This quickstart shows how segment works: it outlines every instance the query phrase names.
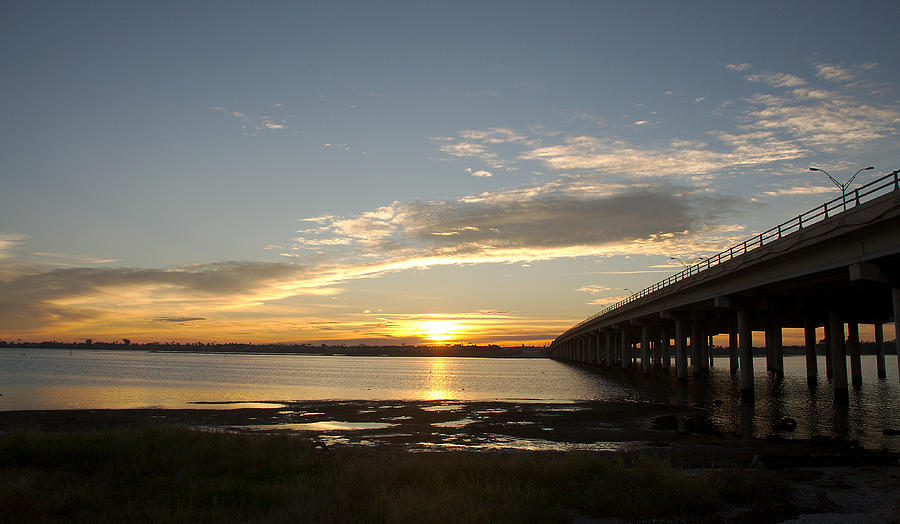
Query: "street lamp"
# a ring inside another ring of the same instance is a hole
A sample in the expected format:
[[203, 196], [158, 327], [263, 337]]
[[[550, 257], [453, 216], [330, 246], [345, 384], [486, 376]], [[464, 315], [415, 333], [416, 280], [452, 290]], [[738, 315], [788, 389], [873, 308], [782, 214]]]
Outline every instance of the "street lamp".
[[632, 295], [636, 294], [631, 290], [628, 288], [623, 288], [624, 290], [629, 292]]
[[846, 203], [845, 194], [847, 189], [853, 181], [858, 175], [860, 173], [865, 170], [871, 170], [875, 168], [873, 166], [869, 166], [864, 168], [859, 169], [852, 177], [844, 183], [841, 183], [831, 176], [829, 173], [822, 169], [814, 167], [809, 168], [810, 171], [816, 171], [824, 173], [842, 192], [843, 209], [846, 210]]
[[674, 260], [680, 263], [685, 267], [689, 267], [705, 259], [705, 257], [701, 256], [697, 256], [688, 261], [686, 261], [679, 257], [669, 257], [670, 260]]

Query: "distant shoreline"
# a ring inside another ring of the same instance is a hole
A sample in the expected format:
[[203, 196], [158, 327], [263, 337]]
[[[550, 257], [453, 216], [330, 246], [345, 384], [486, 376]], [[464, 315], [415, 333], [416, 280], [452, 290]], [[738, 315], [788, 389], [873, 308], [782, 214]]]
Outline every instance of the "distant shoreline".
[[316, 346], [309, 344], [286, 345], [280, 344], [186, 344], [164, 343], [132, 344], [99, 342], [85, 343], [68, 343], [50, 342], [24, 343], [0, 343], [0, 349], [34, 349], [143, 351], [165, 353], [222, 354], [240, 354], [244, 355], [261, 354], [294, 354], [328, 356], [371, 356], [394, 357], [462, 357], [485, 358], [550, 358], [547, 348], [534, 346], [504, 347], [494, 345], [478, 346], [453, 345], [443, 346], [368, 346], [322, 345]]

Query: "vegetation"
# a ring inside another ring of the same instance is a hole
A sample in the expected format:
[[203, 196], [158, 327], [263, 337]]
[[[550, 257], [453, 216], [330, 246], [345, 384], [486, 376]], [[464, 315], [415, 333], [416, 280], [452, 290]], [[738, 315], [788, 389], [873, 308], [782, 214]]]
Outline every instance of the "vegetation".
[[401, 522], [529, 522], [570, 521], [578, 517], [618, 517], [628, 519], [688, 516], [708, 519], [723, 508], [784, 501], [789, 491], [789, 482], [765, 470], [687, 472], [653, 460], [627, 464], [618, 456], [600, 453], [414, 453], [377, 450], [317, 450], [310, 441], [290, 436], [261, 436], [156, 428], [71, 434], [17, 433], [0, 435], [0, 521], [206, 521]]

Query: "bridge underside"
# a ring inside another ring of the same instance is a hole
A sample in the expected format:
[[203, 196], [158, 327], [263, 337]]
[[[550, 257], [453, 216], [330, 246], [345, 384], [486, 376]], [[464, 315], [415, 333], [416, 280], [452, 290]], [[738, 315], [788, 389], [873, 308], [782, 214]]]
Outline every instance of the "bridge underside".
[[[836, 399], [843, 400], [847, 387], [846, 354], [850, 355], [853, 386], [860, 385], [858, 324], [874, 324], [877, 340], [882, 336], [881, 324], [896, 320], [900, 307], [900, 191], [896, 190], [871, 201], [811, 225], [764, 245], [747, 250], [745, 242], [743, 253], [639, 298], [571, 328], [551, 344], [552, 355], [562, 359], [627, 367], [638, 362], [646, 373], [654, 366], [669, 368], [670, 344], [673, 340], [678, 378], [685, 377], [689, 352], [694, 373], [701, 373], [709, 367], [710, 335], [729, 334], [732, 373], [740, 369], [742, 389], [752, 395], [752, 331], [766, 332], [767, 369], [782, 374], [782, 328], [805, 328], [809, 382], [816, 382], [815, 327], [825, 326], [827, 375], [834, 378]], [[879, 376], [884, 377], [883, 345], [879, 343]]]

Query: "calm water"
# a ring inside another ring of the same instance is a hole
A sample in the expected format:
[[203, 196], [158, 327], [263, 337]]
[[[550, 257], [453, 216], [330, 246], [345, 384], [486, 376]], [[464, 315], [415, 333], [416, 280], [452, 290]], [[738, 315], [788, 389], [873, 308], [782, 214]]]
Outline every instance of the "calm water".
[[785, 380], [777, 380], [765, 372], [764, 358], [755, 360], [757, 398], [751, 405], [739, 399], [739, 379], [728, 372], [728, 359], [718, 359], [709, 377], [690, 378], [686, 386], [678, 385], [671, 372], [644, 378], [638, 371], [627, 373], [567, 364], [547, 359], [506, 359], [269, 355], [162, 353], [135, 351], [76, 351], [47, 349], [0, 349], [0, 410], [163, 407], [224, 407], [220, 404], [193, 404], [197, 402], [260, 402], [286, 400], [360, 399], [367, 400], [485, 400], [578, 401], [582, 400], [649, 401], [695, 405], [708, 408], [715, 423], [723, 429], [764, 436], [774, 433], [774, 423], [787, 416], [797, 420], [797, 430], [781, 435], [789, 437], [832, 436], [861, 440], [867, 447], [900, 450], [900, 437], [882, 435], [883, 428], [900, 429], [900, 393], [896, 356], [887, 356], [887, 380], [877, 380], [874, 356], [863, 356], [864, 387], [850, 392], [850, 406], [833, 409], [831, 384], [824, 378], [824, 358], [820, 359], [820, 386], [811, 390], [806, 385], [804, 356], [785, 356]]

